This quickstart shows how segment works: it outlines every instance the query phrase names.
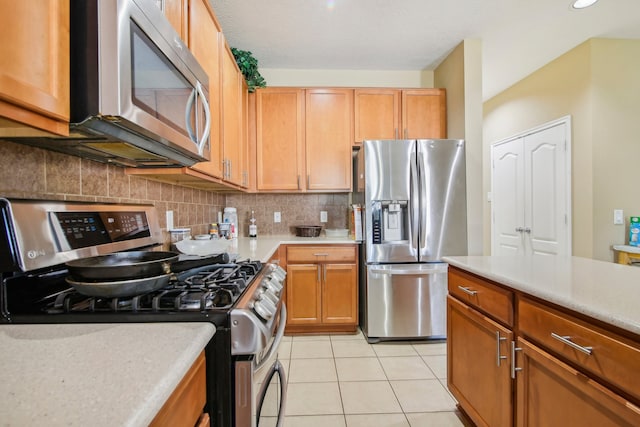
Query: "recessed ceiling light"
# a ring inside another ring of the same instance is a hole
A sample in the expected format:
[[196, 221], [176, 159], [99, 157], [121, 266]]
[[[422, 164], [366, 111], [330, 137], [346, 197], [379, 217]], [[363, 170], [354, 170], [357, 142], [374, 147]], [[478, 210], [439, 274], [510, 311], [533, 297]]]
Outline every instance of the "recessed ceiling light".
[[599, 0], [575, 0], [572, 4], [572, 8], [575, 9], [583, 9], [591, 6], [597, 2]]

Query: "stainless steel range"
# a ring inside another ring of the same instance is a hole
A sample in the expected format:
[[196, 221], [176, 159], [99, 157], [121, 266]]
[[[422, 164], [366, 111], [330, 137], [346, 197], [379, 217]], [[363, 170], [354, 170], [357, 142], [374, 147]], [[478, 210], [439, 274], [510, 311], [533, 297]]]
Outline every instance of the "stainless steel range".
[[[120, 205], [67, 202], [0, 199], [0, 271], [2, 275], [0, 298], [1, 323], [38, 323], [213, 322], [217, 332], [205, 349], [207, 368], [207, 410], [215, 426], [254, 426], [268, 422], [281, 426], [286, 392], [286, 377], [276, 354], [283, 335], [286, 313], [282, 292], [285, 271], [278, 266], [253, 260], [229, 260], [227, 253], [204, 257], [169, 254], [173, 262], [163, 264], [163, 271], [155, 277], [120, 277], [111, 281], [108, 277], [91, 281], [74, 277], [77, 262], [110, 260], [135, 255], [159, 252], [162, 238], [155, 208], [149, 205]], [[265, 403], [265, 395], [277, 395], [276, 403]], [[141, 284], [153, 286], [152, 290], [134, 291]], [[131, 267], [123, 264], [119, 271]], [[268, 386], [277, 390], [268, 392]]]

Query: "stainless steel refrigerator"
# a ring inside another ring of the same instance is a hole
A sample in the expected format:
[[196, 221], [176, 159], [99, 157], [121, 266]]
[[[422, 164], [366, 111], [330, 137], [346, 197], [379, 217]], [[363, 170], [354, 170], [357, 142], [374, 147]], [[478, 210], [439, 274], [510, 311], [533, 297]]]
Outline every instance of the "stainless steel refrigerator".
[[390, 339], [446, 338], [447, 263], [442, 262], [442, 256], [467, 255], [465, 155], [464, 140], [366, 140], [355, 163], [365, 170], [355, 172], [360, 179], [360, 190], [364, 179], [364, 191], [354, 196], [354, 201], [360, 201], [363, 206], [364, 237], [360, 291], [360, 325], [369, 342]]

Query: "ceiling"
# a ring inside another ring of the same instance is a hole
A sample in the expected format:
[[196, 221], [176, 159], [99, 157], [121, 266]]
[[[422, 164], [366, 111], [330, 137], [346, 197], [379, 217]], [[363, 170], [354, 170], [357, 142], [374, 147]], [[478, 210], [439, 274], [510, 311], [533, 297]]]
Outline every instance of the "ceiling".
[[482, 43], [483, 98], [487, 100], [540, 67], [591, 37], [640, 39], [640, 0], [601, 0], [590, 8], [579, 11], [570, 10], [570, 0], [209, 0], [215, 11], [230, 46], [251, 51], [258, 60], [260, 68], [293, 69], [372, 70], [433, 70], [463, 39], [481, 39]]

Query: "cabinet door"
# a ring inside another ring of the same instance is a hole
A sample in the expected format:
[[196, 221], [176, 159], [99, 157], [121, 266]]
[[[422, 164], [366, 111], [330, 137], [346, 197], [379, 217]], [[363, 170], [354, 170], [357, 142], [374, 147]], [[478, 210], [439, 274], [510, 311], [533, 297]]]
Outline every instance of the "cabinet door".
[[640, 408], [628, 401], [523, 339], [518, 339], [518, 345], [517, 366], [523, 369], [517, 373], [517, 426], [640, 426]]
[[69, 105], [69, 0], [52, 0], [38, 3], [15, 1], [3, 1], [0, 7], [0, 35], [3, 41], [0, 45], [0, 116], [40, 129], [62, 135], [68, 135]]
[[[189, 4], [189, 0], [163, 0], [162, 2], [164, 15], [181, 38], [191, 49], [189, 35], [188, 22], [192, 17], [188, 16]], [[192, 7], [195, 2], [202, 1], [200, 0], [196, 0], [192, 2]]]
[[446, 94], [444, 89], [415, 89], [415, 90], [402, 90], [402, 119], [403, 139], [410, 139], [447, 138], [446, 103]]
[[302, 177], [304, 170], [304, 90], [293, 88], [268, 88], [256, 90], [256, 142], [257, 190], [278, 190], [297, 191], [302, 189]]
[[513, 339], [513, 333], [470, 307], [449, 296], [447, 300], [447, 381], [449, 389], [464, 410], [477, 426], [512, 426], [513, 413], [512, 394], [512, 383], [510, 375], [510, 344]]
[[322, 323], [357, 324], [357, 266], [354, 264], [321, 264], [323, 271], [322, 298]]
[[365, 140], [378, 139], [398, 139], [400, 136], [400, 91], [392, 89], [356, 89], [354, 92], [354, 107], [355, 143], [361, 143]]
[[351, 187], [352, 148], [353, 140], [353, 89], [307, 89], [306, 94], [305, 113], [306, 167], [306, 190], [329, 191], [349, 191]]
[[[216, 177], [222, 178], [222, 158], [221, 111], [221, 54], [222, 38], [220, 29], [208, 0], [192, 0], [189, 9], [190, 32], [189, 37], [189, 48], [209, 77], [209, 99], [211, 119], [210, 142], [210, 157], [208, 162], [197, 163], [192, 168]], [[170, 2], [180, 3], [176, 0]]]
[[321, 318], [322, 302], [320, 277], [321, 271], [319, 265], [314, 264], [287, 265], [286, 289], [287, 301], [287, 324], [293, 325], [318, 324], [321, 322]]
[[242, 97], [241, 92], [242, 84], [241, 79], [243, 78], [238, 68], [233, 55], [229, 47], [225, 45], [222, 55], [222, 76], [223, 86], [222, 90], [223, 104], [222, 122], [223, 136], [223, 153], [226, 164], [226, 171], [224, 175], [224, 180], [240, 186], [242, 182], [242, 165], [241, 159], [243, 139], [242, 124]]

